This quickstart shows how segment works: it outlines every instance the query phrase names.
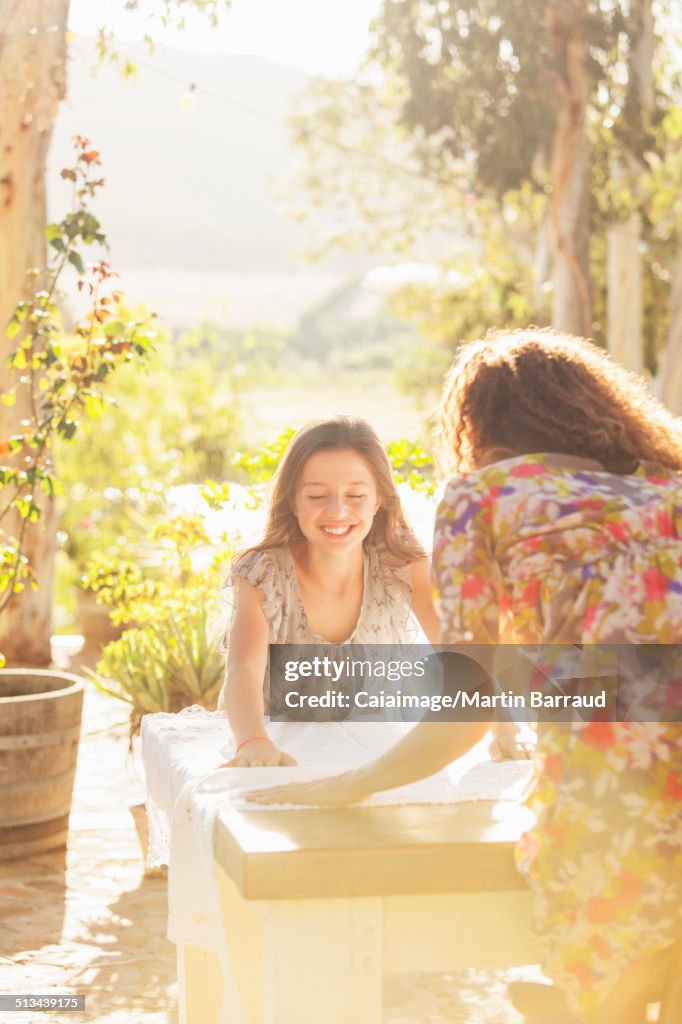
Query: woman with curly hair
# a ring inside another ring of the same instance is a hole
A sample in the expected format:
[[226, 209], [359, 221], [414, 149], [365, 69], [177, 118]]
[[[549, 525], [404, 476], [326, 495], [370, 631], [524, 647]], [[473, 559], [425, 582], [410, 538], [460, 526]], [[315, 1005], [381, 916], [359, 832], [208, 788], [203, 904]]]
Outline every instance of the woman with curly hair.
[[[443, 643], [676, 645], [682, 642], [682, 426], [635, 379], [588, 341], [535, 329], [497, 334], [463, 347], [445, 382], [437, 449], [444, 472], [451, 477], [437, 515], [433, 546]], [[587, 1020], [601, 1024], [644, 1024], [646, 1005], [672, 960], [674, 944], [682, 938], [682, 731], [678, 723], [662, 721], [547, 723], [540, 726], [532, 804], [537, 825], [520, 840], [516, 861], [533, 889], [536, 931], [545, 970], [557, 986], [516, 987], [515, 1000], [529, 1021], [558, 1024]], [[486, 727], [480, 723], [424, 723], [375, 763], [336, 778], [252, 795], [259, 801], [348, 803], [430, 774], [468, 750]], [[655, 659], [655, 649], [638, 647], [636, 657]]]

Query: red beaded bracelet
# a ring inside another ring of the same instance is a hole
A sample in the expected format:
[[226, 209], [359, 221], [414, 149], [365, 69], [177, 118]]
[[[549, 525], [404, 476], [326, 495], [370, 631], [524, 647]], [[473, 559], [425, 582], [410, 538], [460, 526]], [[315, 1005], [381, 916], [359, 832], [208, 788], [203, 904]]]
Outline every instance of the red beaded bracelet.
[[274, 745], [272, 740], [268, 736], [264, 735], [256, 735], [246, 739], [239, 743], [236, 749], [235, 754], [237, 754], [241, 751], [243, 747], [257, 740], [264, 740]]

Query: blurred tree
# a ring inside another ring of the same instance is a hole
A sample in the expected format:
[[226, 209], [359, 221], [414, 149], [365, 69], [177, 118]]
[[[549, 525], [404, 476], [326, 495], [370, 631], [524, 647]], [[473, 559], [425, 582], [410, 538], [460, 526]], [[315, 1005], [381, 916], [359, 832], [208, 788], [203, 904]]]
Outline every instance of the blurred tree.
[[[416, 352], [411, 344], [403, 359], [396, 351], [395, 332], [382, 322], [385, 339], [390, 342], [401, 385], [427, 403], [438, 386], [455, 344], [481, 329], [503, 323], [509, 326], [549, 322], [547, 276], [545, 193], [529, 184], [501, 196], [479, 188], [470, 161], [443, 152], [439, 137], [413, 132], [401, 119], [401, 94], [394, 79], [372, 66], [361, 79], [352, 81], [313, 80], [300, 98], [292, 124], [293, 139], [302, 156], [291, 179], [279, 188], [287, 212], [308, 227], [310, 257], [319, 258], [335, 247], [361, 250], [375, 260], [403, 261], [402, 273], [393, 279], [391, 306], [401, 319], [412, 321], [432, 344]], [[317, 336], [320, 324], [315, 323], [312, 335]]]
[[631, 202], [621, 212], [621, 216], [608, 228], [608, 279], [607, 288], [608, 310], [608, 349], [612, 356], [632, 371], [641, 372], [645, 356], [642, 343], [643, 315], [643, 272], [641, 206], [642, 195], [636, 179], [642, 177], [643, 163], [635, 154], [653, 148], [652, 127], [651, 122], [655, 107], [654, 76], [654, 20], [651, 0], [631, 0], [628, 16], [631, 26], [628, 34], [632, 42], [627, 56], [628, 70], [625, 101], [630, 111], [628, 126], [631, 133], [637, 133], [641, 138], [629, 148], [633, 154], [626, 169], [622, 167], [618, 158], [611, 162], [610, 174], [615, 184], [622, 188], [626, 177], [630, 179]]
[[[18, 302], [27, 298], [36, 289], [36, 281], [28, 276], [32, 269], [45, 267], [45, 166], [54, 120], [66, 90], [67, 26], [70, 0], [0, 0], [0, 394], [10, 387], [7, 358], [15, 343], [5, 337], [5, 329]], [[3, 613], [0, 629], [0, 646], [14, 659], [42, 665], [50, 661], [50, 625], [51, 585], [56, 545], [56, 522], [51, 504], [43, 497], [41, 519], [27, 533], [25, 550], [35, 570], [38, 589], [25, 588]], [[229, 7], [229, 0], [162, 0], [156, 16], [166, 23], [174, 20], [182, 25], [182, 12], [193, 6], [215, 22], [221, 9]], [[0, 406], [0, 438], [5, 439], [17, 434], [30, 402], [29, 387], [19, 388], [14, 406]], [[138, 8], [140, 0], [124, 0], [126, 9]]]
[[[652, 63], [665, 40], [663, 15], [671, 0], [659, 2], [657, 33], [653, 38], [650, 0], [433, 0], [385, 0], [374, 28], [374, 45], [358, 83], [315, 82], [303, 100], [293, 131], [306, 157], [297, 178], [308, 199], [306, 214], [322, 223], [326, 244], [363, 244], [397, 253], [428, 249], [431, 260], [439, 245], [451, 267], [467, 241], [467, 257], [492, 255], [484, 240], [496, 218], [504, 223], [507, 252], [517, 244], [528, 267], [528, 232], [535, 230], [535, 315], [542, 321], [547, 294], [541, 286], [550, 277], [553, 322], [556, 327], [605, 338], [605, 247], [591, 244], [592, 221], [601, 235], [613, 221], [625, 223], [646, 200], [639, 186], [643, 171], [658, 152], [657, 125], [674, 100], [667, 86], [653, 84]], [[599, 261], [597, 281], [593, 282], [594, 258]], [[591, 315], [596, 300], [598, 317]]]
[[374, 255], [385, 253], [431, 258], [438, 254], [444, 261], [452, 257], [457, 241], [452, 224], [457, 224], [461, 237], [476, 231], [476, 220], [466, 198], [470, 185], [471, 172], [463, 160], [453, 160], [441, 152], [438, 142], [424, 136], [417, 137], [400, 119], [400, 102], [392, 81], [383, 73], [367, 75], [359, 79], [336, 81], [316, 77], [299, 97], [291, 124], [292, 138], [302, 157], [291, 180], [280, 186], [280, 199], [285, 212], [310, 227], [310, 257], [319, 259], [335, 246], [366, 251], [369, 246]]
[[682, 145], [682, 103], [665, 117], [661, 125], [664, 153], [662, 159], [654, 161], [645, 179], [645, 188], [651, 199], [651, 215], [655, 225], [652, 241], [659, 251], [664, 244], [664, 250], [659, 256], [659, 271], [668, 276], [668, 261], [670, 266], [670, 299], [666, 341], [660, 360], [661, 398], [674, 413], [682, 414]]
[[620, 124], [613, 136], [614, 156], [636, 149], [640, 156], [647, 137], [623, 126], [634, 117], [641, 120], [628, 74], [632, 66], [622, 59], [639, 38], [640, 21], [625, 0], [457, 0], [386, 0], [376, 24], [376, 57], [403, 84], [402, 120], [412, 129], [439, 138], [444, 153], [471, 161], [473, 177], [484, 188], [500, 195], [529, 181], [549, 193], [548, 225], [552, 258], [552, 322], [556, 328], [590, 336], [592, 332], [590, 272], [590, 115], [607, 97], [611, 122]]

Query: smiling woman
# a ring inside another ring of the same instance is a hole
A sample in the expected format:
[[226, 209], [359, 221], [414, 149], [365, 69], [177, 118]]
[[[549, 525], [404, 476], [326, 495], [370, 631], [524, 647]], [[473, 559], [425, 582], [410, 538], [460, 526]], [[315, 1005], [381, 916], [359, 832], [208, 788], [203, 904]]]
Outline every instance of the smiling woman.
[[[293, 437], [275, 476], [263, 540], [234, 560], [230, 581], [235, 587], [234, 611], [227, 641], [228, 656], [226, 680], [222, 699], [235, 738], [231, 766], [291, 764], [292, 756], [305, 761], [320, 738], [319, 723], [281, 722], [266, 733], [264, 689], [267, 685], [268, 643], [309, 643], [328, 646], [343, 643], [400, 643], [410, 638], [410, 617], [413, 612], [430, 640], [437, 640], [438, 626], [430, 595], [430, 567], [424, 552], [407, 525], [386, 453], [373, 429], [364, 420], [340, 417], [308, 424]], [[337, 764], [364, 748], [366, 755], [384, 748], [402, 727], [389, 723], [364, 724], [359, 728], [337, 722], [335, 737], [325, 732], [325, 744], [333, 746]]]

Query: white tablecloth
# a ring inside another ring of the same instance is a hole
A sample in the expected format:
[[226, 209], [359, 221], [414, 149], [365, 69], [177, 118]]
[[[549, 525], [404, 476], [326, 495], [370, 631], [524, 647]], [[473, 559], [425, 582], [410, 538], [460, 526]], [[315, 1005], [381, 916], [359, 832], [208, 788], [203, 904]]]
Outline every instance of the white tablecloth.
[[[217, 769], [233, 750], [225, 715], [195, 707], [176, 715], [160, 713], [143, 718], [142, 751], [147, 780], [150, 823], [150, 865], [169, 862], [169, 938], [176, 943], [189, 944], [205, 950], [219, 950], [222, 935], [217, 916], [212, 841], [215, 819], [226, 807], [256, 810], [273, 809], [244, 801], [243, 791], [282, 782], [305, 780], [345, 770], [370, 760], [395, 743], [406, 727], [390, 723], [279, 723], [270, 727], [271, 738], [300, 761], [300, 767]], [[520, 799], [529, 782], [532, 768], [528, 762], [493, 763], [487, 760], [484, 746], [480, 746], [443, 772], [416, 783], [372, 796], [372, 804], [451, 803], [485, 799]], [[314, 808], [300, 807], [301, 813], [314, 813]]]

